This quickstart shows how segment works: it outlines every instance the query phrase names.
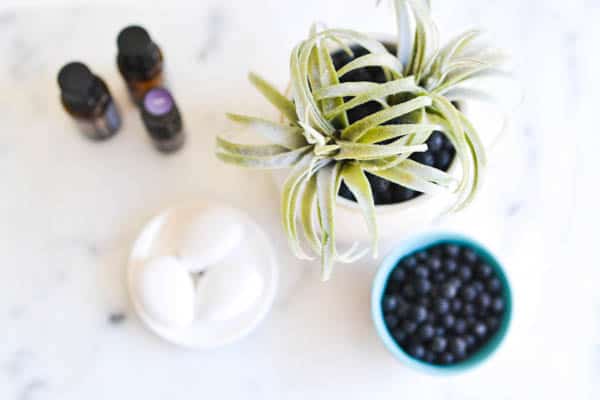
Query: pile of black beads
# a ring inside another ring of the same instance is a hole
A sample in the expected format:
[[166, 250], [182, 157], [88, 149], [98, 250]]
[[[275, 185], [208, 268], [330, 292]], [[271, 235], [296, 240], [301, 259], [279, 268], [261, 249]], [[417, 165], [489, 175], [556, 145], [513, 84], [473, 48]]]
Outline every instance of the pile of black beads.
[[[448, 170], [456, 154], [454, 147], [448, 138], [441, 132], [435, 130], [426, 142], [428, 146], [428, 150], [424, 152], [413, 153], [409, 158], [418, 162], [444, 171]], [[422, 193], [397, 184], [367, 172], [366, 175], [368, 179], [372, 190], [375, 205], [382, 205], [399, 203], [413, 199], [421, 195]], [[339, 195], [349, 200], [356, 201], [354, 195], [343, 181], [339, 193]]]
[[425, 362], [438, 365], [447, 365], [461, 362], [474, 354], [493, 337], [500, 327], [505, 311], [505, 296], [503, 284], [493, 268], [471, 247], [455, 243], [445, 242], [433, 245], [401, 259], [391, 273], [385, 289], [381, 304], [385, 323], [394, 340], [411, 356]]
[[[455, 148], [447, 137], [441, 132], [435, 131], [426, 142], [429, 149], [425, 152], [413, 153], [410, 158], [420, 163], [437, 168], [444, 171], [448, 170], [456, 154]], [[396, 184], [372, 174], [366, 173], [372, 189], [375, 205], [381, 205], [398, 203], [416, 198], [423, 193]], [[340, 82], [353, 82], [366, 81], [380, 83], [386, 82], [384, 71], [378, 67], [366, 67], [356, 69], [340, 77]], [[350, 109], [347, 113], [349, 123], [353, 123], [384, 108], [377, 102], [371, 101]], [[339, 69], [354, 59], [367, 54], [367, 50], [359, 46], [352, 46], [353, 57], [341, 50], [334, 52], [332, 58], [335, 68]], [[356, 201], [346, 184], [342, 182], [339, 195], [349, 200]], [[403, 123], [402, 119], [387, 121], [386, 125]]]

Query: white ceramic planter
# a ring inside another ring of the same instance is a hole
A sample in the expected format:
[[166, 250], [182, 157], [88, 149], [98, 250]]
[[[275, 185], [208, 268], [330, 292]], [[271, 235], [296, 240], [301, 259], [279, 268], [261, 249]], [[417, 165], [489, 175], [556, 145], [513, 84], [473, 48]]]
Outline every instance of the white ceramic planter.
[[[434, 195], [424, 194], [413, 199], [401, 203], [376, 206], [376, 217], [381, 241], [397, 239], [416, 229], [422, 229], [445, 213], [452, 204], [455, 196], [442, 194]], [[338, 196], [335, 219], [336, 237], [340, 242], [350, 244], [355, 242], [367, 243], [370, 239], [364, 218], [358, 205], [354, 202]], [[280, 192], [288, 170], [276, 171], [273, 175]], [[454, 161], [449, 171], [454, 174], [459, 169]]]

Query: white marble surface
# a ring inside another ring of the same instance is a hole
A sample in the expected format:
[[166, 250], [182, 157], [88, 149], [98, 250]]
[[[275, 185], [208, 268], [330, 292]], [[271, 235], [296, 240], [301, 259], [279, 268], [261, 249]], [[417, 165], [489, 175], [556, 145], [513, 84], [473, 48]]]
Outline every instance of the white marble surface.
[[[433, 1], [442, 32], [449, 35], [471, 26], [486, 26], [514, 55], [517, 74], [528, 96], [515, 118], [515, 132], [492, 163], [485, 190], [471, 211], [448, 220], [445, 226], [467, 232], [489, 244], [505, 261], [515, 291], [515, 315], [509, 337], [494, 359], [470, 373], [450, 378], [424, 376], [396, 362], [382, 347], [369, 320], [370, 283], [377, 264], [369, 260], [338, 268], [331, 282], [320, 283], [316, 266], [295, 260], [289, 255], [278, 224], [278, 194], [268, 175], [221, 165], [212, 157], [213, 135], [232, 127], [222, 115], [225, 110], [262, 113], [271, 111], [244, 79], [251, 68], [285, 85], [289, 50], [305, 34], [312, 20], [368, 31], [392, 32], [392, 16], [385, 4], [374, 10], [373, 1], [333, 0], [227, 2], [208, 0], [200, 2], [163, 2], [161, 7], [131, 5], [11, 1], [0, 3], [0, 179], [3, 188], [0, 205], [0, 399], [181, 399], [209, 397], [226, 399], [423, 398], [431, 399], [600, 398], [600, 297], [593, 292], [600, 279], [599, 264], [593, 253], [599, 220], [598, 206], [597, 115], [600, 61], [598, 54], [600, 3], [594, 0], [558, 1], [485, 0]], [[265, 322], [245, 340], [229, 347], [207, 352], [190, 352], [171, 346], [146, 331], [131, 310], [124, 284], [124, 268], [129, 246], [146, 219], [167, 205], [196, 198], [223, 199], [252, 213], [267, 229], [279, 248], [282, 282], [275, 306]], [[189, 140], [182, 152], [166, 158], [152, 150], [115, 68], [115, 35], [121, 27], [134, 21], [146, 26], [166, 52], [169, 78], [187, 125]], [[76, 58], [87, 63], [108, 82], [124, 113], [124, 129], [114, 140], [100, 144], [83, 140], [59, 106], [55, 75], [61, 64]]]

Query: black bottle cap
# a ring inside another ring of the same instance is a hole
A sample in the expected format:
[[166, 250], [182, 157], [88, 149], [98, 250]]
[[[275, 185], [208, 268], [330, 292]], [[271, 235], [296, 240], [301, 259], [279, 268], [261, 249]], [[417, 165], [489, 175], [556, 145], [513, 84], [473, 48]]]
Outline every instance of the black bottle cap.
[[93, 84], [94, 80], [94, 76], [86, 65], [80, 62], [71, 62], [62, 67], [58, 75], [58, 83], [63, 93], [68, 94], [86, 94]]
[[143, 28], [139, 26], [128, 26], [121, 31], [118, 36], [117, 41], [119, 52], [126, 55], [139, 55], [152, 50], [151, 47], [153, 43], [147, 31]]
[[152, 138], [156, 140], [164, 140], [172, 138], [182, 131], [182, 120], [179, 111], [171, 94], [166, 88], [155, 88], [150, 90], [146, 93], [142, 102], [141, 110], [143, 122]]
[[117, 61], [121, 72], [126, 79], [139, 79], [143, 80], [152, 78], [157, 72], [156, 67], [162, 62], [162, 56], [159, 47], [154, 43], [146, 30], [139, 26], [134, 25], [124, 28], [119, 34], [117, 40], [118, 52]]
[[58, 75], [58, 83], [61, 90], [61, 96], [65, 106], [73, 111], [84, 113], [92, 112], [99, 103], [104, 99], [109, 97], [109, 93], [107, 88], [103, 82], [91, 72], [87, 66], [80, 62], [71, 62], [62, 67]]

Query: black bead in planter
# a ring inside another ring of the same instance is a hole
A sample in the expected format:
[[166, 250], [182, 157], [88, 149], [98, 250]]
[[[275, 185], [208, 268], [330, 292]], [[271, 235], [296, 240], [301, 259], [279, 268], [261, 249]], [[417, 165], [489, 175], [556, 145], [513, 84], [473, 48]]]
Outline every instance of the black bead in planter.
[[[423, 164], [447, 171], [455, 157], [456, 152], [451, 142], [442, 132], [435, 131], [427, 141], [428, 151], [420, 153], [414, 153], [410, 158]], [[413, 199], [421, 195], [421, 193], [388, 181], [380, 177], [367, 173], [373, 193], [375, 205], [395, 204]], [[379, 83], [386, 82], [384, 71], [378, 67], [365, 67], [351, 71], [340, 78], [340, 82], [352, 82], [365, 81]], [[347, 113], [349, 122], [352, 123], [381, 110], [382, 106], [376, 102], [369, 102], [350, 109]], [[367, 50], [359, 46], [351, 46], [355, 56], [352, 57], [342, 50], [337, 50], [331, 55], [336, 71], [354, 59], [367, 54]], [[356, 201], [346, 184], [342, 182], [339, 193], [340, 196], [352, 201]], [[397, 120], [392, 120], [385, 124], [402, 123]]]

